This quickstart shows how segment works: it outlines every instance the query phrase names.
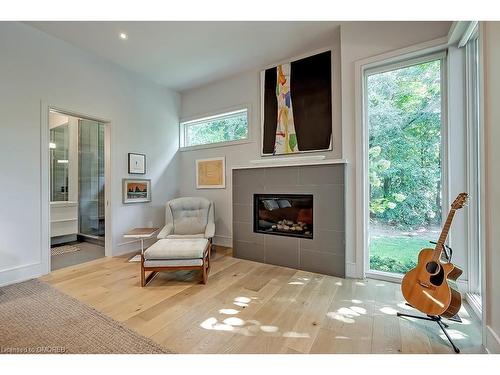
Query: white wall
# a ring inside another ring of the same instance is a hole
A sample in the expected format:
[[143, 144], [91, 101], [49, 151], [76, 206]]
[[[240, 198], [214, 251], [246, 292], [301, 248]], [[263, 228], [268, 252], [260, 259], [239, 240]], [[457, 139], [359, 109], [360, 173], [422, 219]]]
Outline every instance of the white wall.
[[486, 345], [490, 352], [500, 353], [500, 271], [500, 253], [499, 249], [500, 243], [500, 169], [498, 165], [500, 158], [500, 149], [497, 142], [500, 142], [500, 69], [500, 49], [498, 45], [500, 38], [500, 22], [486, 22], [482, 24], [483, 51], [484, 63], [483, 67], [484, 79], [484, 134], [485, 156], [485, 196], [482, 197], [485, 205], [485, 243], [486, 247], [485, 262], [486, 285], [485, 298], [487, 302], [486, 309]]
[[[232, 246], [232, 206], [231, 202], [232, 186], [232, 166], [249, 165], [249, 161], [260, 158], [260, 69], [245, 73], [198, 88], [181, 93], [181, 119], [211, 113], [240, 105], [250, 105], [249, 123], [251, 142], [246, 144], [191, 151], [180, 152], [181, 179], [180, 192], [182, 196], [204, 196], [215, 201], [216, 213], [216, 235], [214, 242], [221, 245]], [[318, 153], [325, 155], [329, 158], [340, 158], [342, 153], [341, 149], [342, 133], [341, 123], [340, 66], [340, 31], [338, 27], [332, 35], [332, 43], [323, 47], [332, 49], [333, 79], [333, 108], [334, 114], [333, 151]], [[226, 189], [211, 189], [197, 190], [195, 186], [195, 160], [197, 159], [217, 156], [226, 156]], [[306, 53], [313, 51], [302, 51]]]
[[356, 170], [357, 166], [356, 155], [355, 118], [356, 114], [355, 101], [355, 71], [354, 66], [357, 61], [441, 37], [447, 36], [451, 23], [447, 22], [348, 22], [341, 27], [342, 69], [342, 117], [344, 158], [348, 161], [346, 173], [346, 246], [347, 250], [346, 259], [346, 275], [358, 277], [362, 275], [362, 269], [360, 255], [363, 243], [356, 243]]
[[[112, 124], [111, 137], [111, 165], [112, 175], [111, 186], [112, 232], [105, 235], [112, 236], [113, 254], [123, 253], [138, 248], [136, 244], [124, 244], [122, 233], [135, 226], [162, 225], [164, 220], [163, 203], [178, 193], [176, 185], [177, 169], [175, 158], [178, 145], [178, 110], [180, 103], [179, 95], [76, 48], [22, 23], [0, 22], [0, 156], [2, 167], [0, 202], [0, 285], [36, 276], [47, 271], [48, 254], [41, 254], [41, 212], [42, 204], [40, 192], [41, 176], [40, 159], [41, 115], [41, 101], [53, 106], [72, 111], [110, 120]], [[121, 201], [121, 179], [127, 176], [127, 153], [132, 151], [146, 153], [148, 172], [145, 178], [152, 178], [152, 202], [147, 204], [123, 205]]]
[[[354, 122], [355, 118], [354, 97], [354, 63], [358, 60], [447, 35], [451, 23], [447, 22], [346, 22], [332, 34], [333, 64], [334, 68], [333, 84], [334, 108], [334, 148], [332, 152], [323, 153], [329, 158], [346, 158], [348, 162], [347, 171], [346, 224], [347, 268], [348, 276], [357, 276], [355, 250], [355, 170], [356, 166]], [[250, 160], [260, 158], [260, 91], [259, 71], [254, 71], [213, 83], [213, 84], [181, 93], [181, 117], [185, 118], [208, 113], [247, 102], [252, 105], [251, 124], [253, 143], [242, 145], [202, 150], [181, 152], [182, 180], [180, 191], [182, 195], [202, 195], [216, 201], [216, 207], [218, 244], [224, 238], [224, 243], [231, 245], [231, 165], [247, 165]], [[225, 155], [227, 164], [227, 190], [195, 190], [195, 159], [200, 158]]]

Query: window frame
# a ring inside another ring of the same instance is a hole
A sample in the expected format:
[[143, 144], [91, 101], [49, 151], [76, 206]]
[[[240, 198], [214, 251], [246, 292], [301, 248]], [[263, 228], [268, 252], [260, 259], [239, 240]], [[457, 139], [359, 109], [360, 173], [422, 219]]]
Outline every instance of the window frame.
[[[186, 151], [210, 148], [215, 148], [250, 143], [252, 142], [251, 127], [251, 108], [249, 104], [244, 104], [203, 114], [180, 119], [179, 124], [179, 151]], [[246, 112], [247, 120], [247, 136], [241, 139], [202, 144], [198, 145], [186, 146], [187, 128], [191, 126], [201, 123], [208, 121], [206, 120], [225, 118], [240, 112]]]
[[[367, 112], [367, 82], [368, 76], [408, 67], [436, 60], [440, 60], [441, 70], [441, 154], [442, 208], [448, 207], [450, 202], [449, 193], [449, 143], [448, 118], [447, 114], [448, 108], [448, 95], [447, 91], [448, 83], [448, 73], [447, 68], [448, 58], [446, 48], [441, 48], [437, 50], [407, 55], [404, 54], [395, 59], [391, 58], [386, 59], [367, 64], [361, 66], [361, 123], [363, 136], [362, 149], [362, 160], [363, 164], [362, 171], [363, 190], [362, 217], [363, 236], [362, 243], [363, 264], [362, 268], [363, 276], [374, 279], [395, 282], [400, 282], [404, 275], [370, 269], [369, 231], [369, 203], [370, 199], [367, 179], [368, 175], [368, 138], [369, 134]], [[446, 209], [442, 209], [442, 222], [446, 219]]]
[[483, 148], [481, 118], [481, 67], [480, 62], [481, 56], [479, 32], [479, 22], [471, 22], [459, 46], [465, 48], [465, 66], [466, 86], [465, 91], [467, 107], [467, 188], [470, 195], [468, 211], [469, 211], [468, 236], [468, 281], [466, 299], [479, 319], [483, 319], [483, 295], [482, 284], [484, 268], [484, 234], [482, 230], [482, 222], [484, 203], [481, 198], [481, 194], [483, 182], [483, 159], [482, 152]]

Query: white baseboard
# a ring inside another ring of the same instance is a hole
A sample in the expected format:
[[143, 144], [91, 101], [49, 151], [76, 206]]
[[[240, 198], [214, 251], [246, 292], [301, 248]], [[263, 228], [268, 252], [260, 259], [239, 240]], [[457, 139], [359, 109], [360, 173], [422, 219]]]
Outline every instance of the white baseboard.
[[42, 263], [36, 263], [34, 264], [30, 264], [17, 267], [0, 271], [0, 287], [21, 282], [42, 276], [44, 272]]
[[482, 309], [481, 302], [477, 300], [477, 297], [473, 295], [475, 294], [464, 292], [463, 294], [467, 303], [473, 312], [479, 320], [482, 320]]
[[494, 332], [492, 328], [491, 327], [487, 325], [486, 328], [486, 350], [491, 354], [500, 354], [500, 338], [498, 334]]
[[361, 278], [361, 277], [358, 273], [357, 268], [357, 264], [354, 262], [346, 262], [345, 269], [345, 274], [346, 278]]
[[214, 244], [219, 246], [232, 247], [232, 237], [228, 236], [219, 235], [215, 235], [213, 241]]

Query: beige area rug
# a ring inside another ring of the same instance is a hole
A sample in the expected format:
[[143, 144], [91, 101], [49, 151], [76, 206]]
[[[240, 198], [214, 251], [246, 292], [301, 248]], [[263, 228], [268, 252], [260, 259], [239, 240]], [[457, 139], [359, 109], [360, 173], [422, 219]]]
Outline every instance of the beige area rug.
[[31, 280], [25, 282], [0, 288], [0, 353], [28, 353], [32, 354], [45, 353], [127, 353], [173, 353], [149, 339], [134, 332], [121, 324], [75, 299], [60, 292], [48, 284], [38, 280]]
[[80, 251], [80, 248], [78, 246], [74, 245], [63, 245], [61, 246], [52, 247], [51, 250], [51, 254], [52, 256], [65, 254], [67, 253], [71, 253], [75, 252]]

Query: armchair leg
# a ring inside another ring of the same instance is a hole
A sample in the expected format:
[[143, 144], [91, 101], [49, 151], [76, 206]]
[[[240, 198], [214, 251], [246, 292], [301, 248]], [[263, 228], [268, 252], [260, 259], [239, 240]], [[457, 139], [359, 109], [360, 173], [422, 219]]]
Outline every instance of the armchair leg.
[[213, 247], [211, 240], [210, 240], [208, 252], [207, 262], [208, 266], [208, 271], [210, 270], [211, 264], [211, 257], [212, 245]]
[[144, 285], [142, 286], [146, 286], [158, 273], [157, 271], [152, 271], [147, 277], [146, 279], [145, 277]]
[[144, 287], [145, 285], [145, 276], [144, 263], [144, 259], [142, 253], [141, 255], [141, 287]]
[[207, 270], [208, 267], [207, 267], [206, 263], [204, 263], [203, 268], [203, 284], [206, 284], [207, 282], [208, 277]]

